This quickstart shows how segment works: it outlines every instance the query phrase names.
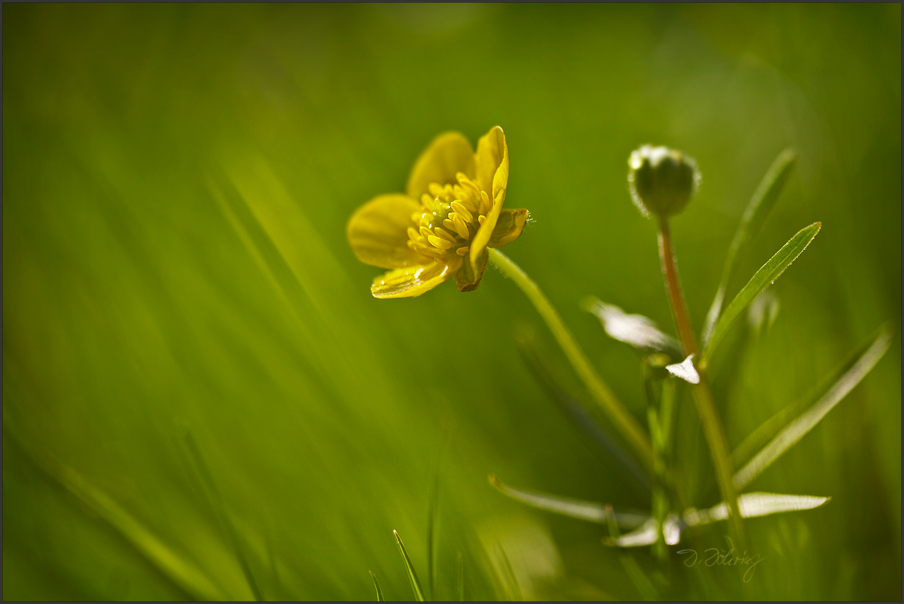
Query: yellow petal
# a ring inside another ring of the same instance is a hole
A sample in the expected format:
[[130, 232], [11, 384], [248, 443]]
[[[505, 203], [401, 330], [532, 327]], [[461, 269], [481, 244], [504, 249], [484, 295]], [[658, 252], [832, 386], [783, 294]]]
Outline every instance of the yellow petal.
[[418, 199], [423, 194], [428, 192], [428, 185], [432, 183], [443, 185], [457, 183], [456, 173], [462, 172], [471, 177], [475, 176], [475, 157], [473, 149], [470, 143], [462, 134], [455, 132], [449, 132], [440, 135], [432, 141], [416, 162], [410, 176], [406, 190], [411, 197]]
[[496, 227], [497, 222], [501, 212], [504, 193], [504, 189], [502, 194], [494, 199], [493, 207], [482, 222], [470, 245], [470, 258], [472, 266], [476, 273], [478, 269], [478, 259], [485, 250]]
[[504, 201], [509, 171], [509, 161], [506, 141], [503, 131], [499, 126], [495, 126], [479, 140], [476, 157], [477, 183], [480, 188], [488, 193], [494, 201], [501, 195], [501, 201]]
[[427, 260], [407, 245], [409, 237], [408, 228], [412, 226], [411, 215], [421, 207], [415, 200], [401, 194], [389, 194], [379, 196], [368, 202], [354, 213], [347, 226], [347, 236], [353, 252], [362, 262], [383, 268], [403, 268], [423, 264]]
[[460, 265], [460, 258], [458, 263], [447, 263], [437, 261], [425, 266], [418, 266], [390, 271], [381, 277], [376, 278], [371, 287], [371, 292], [375, 298], [401, 298], [418, 296], [441, 284], [451, 278]]
[[459, 290], [463, 292], [475, 289], [479, 284], [486, 268], [488, 257], [488, 253], [485, 249], [483, 253], [478, 259], [476, 271], [470, 262], [463, 262], [460, 268], [455, 274], [456, 284]]
[[517, 239], [521, 234], [529, 214], [528, 210], [524, 209], [518, 209], [516, 210], [502, 210], [497, 221], [496, 226], [492, 234], [488, 243], [488, 247], [501, 247]]

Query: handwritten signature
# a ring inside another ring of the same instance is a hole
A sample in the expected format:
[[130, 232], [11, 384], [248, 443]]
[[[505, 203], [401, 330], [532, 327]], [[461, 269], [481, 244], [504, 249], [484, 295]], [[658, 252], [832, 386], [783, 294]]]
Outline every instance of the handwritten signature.
[[736, 555], [734, 548], [724, 551], [714, 547], [704, 550], [702, 557], [695, 549], [685, 549], [677, 552], [679, 555], [686, 554], [687, 556], [683, 562], [688, 567], [699, 566], [701, 563], [708, 567], [721, 566], [746, 566], [748, 567], [743, 576], [743, 581], [746, 583], [750, 581], [754, 574], [756, 567], [764, 558], [757, 554], [749, 557], [745, 551], [743, 556]]

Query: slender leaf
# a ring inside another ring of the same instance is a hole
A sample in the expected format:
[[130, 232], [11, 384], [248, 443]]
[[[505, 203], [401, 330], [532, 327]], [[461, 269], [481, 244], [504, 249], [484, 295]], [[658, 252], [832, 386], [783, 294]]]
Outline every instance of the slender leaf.
[[676, 386], [674, 382], [670, 380], [666, 380], [662, 382], [661, 405], [661, 413], [660, 424], [663, 450], [666, 455], [670, 454], [672, 441], [673, 421], [676, 393]]
[[589, 295], [582, 304], [585, 309], [599, 318], [605, 331], [611, 338], [628, 344], [636, 348], [647, 351], [658, 351], [665, 352], [677, 358], [681, 357], [681, 347], [676, 339], [659, 330], [655, 322], [645, 316], [637, 314], [627, 314], [619, 307], [611, 304], [607, 304]]
[[464, 601], [464, 585], [463, 562], [463, 557], [461, 552], [457, 552], [456, 567], [456, 591], [455, 589], [456, 600], [460, 602]]
[[603, 539], [603, 544], [618, 547], [638, 547], [651, 545], [656, 542], [658, 535], [658, 524], [656, 520], [651, 517], [642, 525], [636, 529], [623, 535], [618, 535], [612, 536], [613, 534], [610, 528], [610, 537]]
[[273, 542], [273, 535], [272, 520], [268, 518], [266, 522], [266, 527], [263, 531], [270, 575], [270, 583], [272, 591], [275, 595], [269, 599], [282, 599], [279, 597], [283, 592], [282, 582], [277, 562], [275, 550]]
[[[510, 487], [499, 481], [494, 475], [489, 475], [489, 482], [504, 494], [530, 506], [574, 518], [602, 524], [608, 523], [608, 519], [605, 504], [596, 503]], [[649, 514], [622, 512], [615, 512], [615, 518], [620, 527], [629, 529], [641, 526], [650, 519]]]
[[509, 601], [517, 601], [524, 600], [518, 580], [508, 555], [500, 541], [496, 541], [496, 546], [499, 556], [499, 566], [501, 570], [497, 570], [502, 585]]
[[762, 333], [769, 330], [777, 317], [780, 307], [778, 297], [772, 290], [767, 289], [754, 299], [748, 310], [748, 325], [751, 331], [758, 336]]
[[883, 325], [874, 336], [859, 347], [844, 361], [840, 364], [820, 383], [815, 386], [801, 401], [784, 407], [745, 438], [732, 454], [733, 461], [735, 467], [741, 468], [773, 438], [777, 435], [782, 428], [790, 423], [793, 417], [800, 415], [806, 410], [812, 407], [844, 377], [877, 341], [889, 332], [889, 326]]
[[[619, 547], [636, 547], [652, 545], [658, 538], [658, 523], [655, 518], [651, 518], [635, 530], [608, 541], [604, 541], [604, 544]], [[666, 545], [674, 545], [679, 543], [681, 535], [685, 527], [685, 522], [676, 514], [672, 513], [667, 515], [663, 522], [663, 535]]]
[[703, 334], [703, 345], [708, 343], [718, 320], [735, 263], [743, 248], [759, 231], [769, 213], [776, 203], [785, 184], [792, 172], [797, 160], [795, 152], [787, 148], [775, 160], [760, 183], [746, 209], [727, 254], [720, 283], [714, 300], [707, 316]]
[[806, 248], [821, 228], [821, 223], [814, 223], [798, 232], [768, 261], [762, 266], [728, 306], [716, 325], [711, 338], [704, 349], [702, 363], [707, 363], [717, 345], [724, 336], [733, 321], [759, 294], [775, 281]]
[[372, 570], [368, 572], [371, 575], [374, 585], [376, 591], [377, 601], [381, 602], [385, 601], [381, 588], [374, 572]]
[[435, 464], [428, 497], [427, 524], [427, 564], [429, 576], [429, 587], [431, 598], [435, 599], [436, 563], [435, 551], [436, 545], [436, 536], [438, 512], [439, 482], [443, 458], [449, 441], [450, 429], [444, 429], [439, 447]]
[[502, 253], [490, 248], [489, 252], [492, 263], [500, 269], [517, 284], [532, 302], [546, 322], [572, 366], [594, 400], [607, 415], [612, 423], [632, 445], [647, 469], [652, 467], [652, 447], [646, 434], [637, 421], [626, 409], [602, 379], [579, 346], [557, 312], [533, 281], [514, 263]]
[[584, 406], [568, 394], [555, 378], [538, 351], [533, 333], [525, 329], [516, 333], [516, 340], [520, 354], [531, 372], [564, 414], [588, 439], [597, 449], [607, 461], [613, 459], [618, 462], [618, 467], [647, 493], [651, 488], [651, 481], [649, 476], [636, 462], [593, 417]]
[[[664, 457], [665, 439], [657, 411], [659, 401], [654, 386], [654, 380], [648, 376], [649, 372], [645, 370], [644, 387], [647, 405], [647, 414], [649, 429], [654, 450], [654, 479], [652, 491], [652, 514], [657, 523], [663, 523], [668, 512], [669, 504], [666, 489], [667, 478], [666, 473], [666, 465]], [[667, 551], [665, 542], [658, 534], [656, 543], [653, 548], [653, 553], [661, 563], [666, 563]]]
[[187, 431], [184, 436], [187, 449], [203, 485], [214, 512], [225, 532], [246, 580], [255, 600], [260, 601], [264, 600], [246, 554], [245, 549], [234, 524], [230, 518], [223, 499], [217, 487], [212, 474], [207, 466], [191, 433]]
[[816, 403], [782, 430], [734, 476], [735, 487], [740, 489], [747, 485], [811, 430], [867, 375], [886, 352], [891, 342], [892, 334], [887, 328], [883, 328], [878, 336], [869, 347], [832, 385]]
[[[824, 497], [800, 495], [790, 495], [756, 492], [741, 495], [738, 499], [738, 504], [742, 517], [746, 518], [759, 517], [779, 513], [812, 509], [820, 506], [829, 501], [830, 497]], [[700, 511], [690, 509], [685, 514], [684, 519], [687, 526], [695, 526], [728, 519], [728, 506], [723, 502], [706, 510]]]
[[425, 597], [411, 560], [398, 532], [394, 530], [393, 533], [396, 539], [402, 556], [405, 562], [409, 578], [414, 595], [417, 601], [425, 602]]
[[17, 446], [42, 473], [62, 486], [76, 497], [121, 535], [135, 550], [164, 576], [193, 599], [219, 601], [230, 599], [241, 599], [245, 597], [226, 593], [188, 558], [181, 555], [178, 550], [171, 548], [144, 524], [113, 499], [77, 472], [27, 444], [9, 428], [11, 421], [4, 415], [3, 441]]
[[700, 383], [700, 377], [693, 363], [693, 357], [696, 355], [691, 354], [683, 362], [666, 366], [666, 368], [670, 374], [686, 381], [691, 384], [695, 385]]
[[[813, 509], [826, 503], [831, 498], [825, 497], [798, 495], [790, 495], [756, 492], [738, 496], [738, 507], [743, 518], [759, 517], [773, 514]], [[704, 510], [688, 509], [680, 519], [675, 513], [667, 516], [663, 524], [663, 534], [667, 545], [675, 545], [679, 543], [685, 529], [690, 526], [699, 526], [728, 519], [729, 512], [724, 501], [711, 508]], [[647, 522], [635, 530], [604, 542], [604, 544], [620, 547], [638, 547], [652, 545], [658, 538], [658, 524], [654, 518], [650, 518]]]
[[[659, 599], [655, 587], [639, 566], [636, 560], [631, 556], [624, 554], [620, 554], [619, 559], [627, 574], [643, 598], [647, 601], [655, 601]], [[610, 535], [608, 541], [611, 543], [617, 543], [622, 537], [618, 528], [618, 521], [611, 505], [605, 505], [605, 513]], [[650, 520], [655, 526], [659, 526], [655, 519]], [[654, 527], [654, 541], [655, 541], [656, 530]], [[606, 538], [603, 543], [607, 543]]]

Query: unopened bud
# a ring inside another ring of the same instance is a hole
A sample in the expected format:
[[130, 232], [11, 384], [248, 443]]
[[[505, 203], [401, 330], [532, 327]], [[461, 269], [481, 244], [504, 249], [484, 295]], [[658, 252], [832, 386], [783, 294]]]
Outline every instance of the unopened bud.
[[635, 203], [644, 215], [670, 216], [681, 212], [696, 191], [700, 179], [695, 160], [680, 152], [661, 146], [645, 145], [632, 152], [628, 162], [630, 169], [628, 177], [630, 192]]

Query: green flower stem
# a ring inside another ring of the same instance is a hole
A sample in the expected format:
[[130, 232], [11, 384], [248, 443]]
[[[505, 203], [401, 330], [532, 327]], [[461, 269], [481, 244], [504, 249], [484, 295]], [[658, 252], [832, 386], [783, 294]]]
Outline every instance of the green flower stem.
[[653, 546], [653, 552], [657, 559], [663, 564], [667, 562], [667, 550], [662, 529], [669, 505], [666, 490], [666, 469], [664, 456], [665, 450], [665, 436], [663, 426], [656, 409], [657, 397], [654, 390], [654, 380], [645, 359], [644, 364], [644, 386], [647, 402], [647, 417], [654, 454], [654, 476], [652, 492], [652, 509], [653, 515], [660, 528], [657, 535], [657, 539]]
[[[737, 494], [732, 481], [734, 469], [722, 427], [717, 414], [705, 367], [695, 366], [700, 378], [699, 383], [691, 388], [709, 447], [722, 497], [729, 507], [732, 527], [741, 548], [746, 542], [742, 520], [737, 500]], [[664, 277], [674, 317], [683, 349], [686, 355], [699, 354], [678, 278], [669, 225], [667, 217], [659, 217], [659, 245]]]
[[647, 469], [652, 470], [654, 465], [653, 451], [649, 440], [641, 428], [595, 371], [554, 308], [536, 284], [514, 263], [497, 249], [489, 248], [489, 259], [498, 268], [513, 280], [529, 298], [547, 324], [572, 365], [595, 400], [608, 415], [613, 423], [633, 446]]

